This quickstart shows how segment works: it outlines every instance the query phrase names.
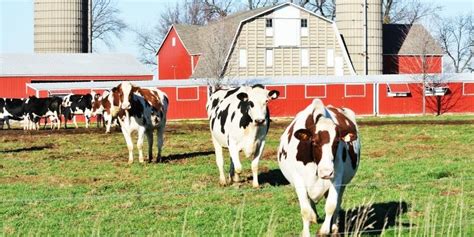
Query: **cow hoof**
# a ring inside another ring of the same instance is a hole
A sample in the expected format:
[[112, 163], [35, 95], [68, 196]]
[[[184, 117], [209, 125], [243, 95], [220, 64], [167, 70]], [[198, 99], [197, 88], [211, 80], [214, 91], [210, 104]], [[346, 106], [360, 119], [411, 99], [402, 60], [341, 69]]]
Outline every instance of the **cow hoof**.
[[253, 183], [252, 185], [254, 187], [252, 188], [259, 189], [262, 187], [258, 184]]
[[219, 185], [222, 186], [226, 186], [227, 184], [226, 180], [224, 179], [220, 179], [219, 181]]
[[130, 165], [134, 162], [131, 160], [129, 160], [128, 163]]

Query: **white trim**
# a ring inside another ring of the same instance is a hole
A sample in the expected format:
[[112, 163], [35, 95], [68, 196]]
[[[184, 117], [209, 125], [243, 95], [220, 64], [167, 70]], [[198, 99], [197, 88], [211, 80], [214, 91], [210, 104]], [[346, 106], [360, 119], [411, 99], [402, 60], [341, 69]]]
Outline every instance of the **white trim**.
[[[387, 97], [407, 97], [411, 92], [410, 87], [409, 89], [408, 83], [386, 83], [387, 89]], [[402, 85], [406, 85], [406, 86], [408, 89], [408, 91], [404, 92], [392, 92], [391, 87], [390, 89], [390, 84]]]
[[[345, 98], [356, 97], [366, 97], [366, 85], [368, 84], [358, 83], [345, 83], [344, 86], [344, 96]], [[347, 95], [347, 86], [350, 85], [362, 85], [364, 88], [364, 94], [362, 95]]]
[[287, 85], [266, 85], [265, 88], [266, 89], [268, 90], [268, 87], [283, 87], [284, 89], [285, 96], [283, 97], [280, 96], [276, 99], [286, 99], [287, 97]]
[[[175, 88], [176, 92], [176, 101], [196, 101], [200, 100], [199, 86], [184, 86], [178, 87], [178, 86]], [[179, 99], [179, 89], [183, 89], [184, 88], [196, 88], [197, 92], [197, 98], [193, 99]]]
[[161, 49], [163, 45], [163, 44], [167, 38], [171, 30], [174, 26], [174, 24], [172, 24], [169, 28], [162, 41], [155, 55], [156, 56], [158, 56], [158, 54]]
[[[174, 23], [173, 25], [171, 25], [168, 31], [160, 45], [155, 55], [156, 56], [158, 56], [158, 54], [167, 38], [168, 38], [169, 33], [170, 33], [172, 28], [174, 27], [176, 34], [177, 35], [179, 40], [185, 49], [188, 53], [190, 55], [195, 55], [190, 53], [192, 52], [189, 51], [184, 43], [180, 37], [178, 31], [177, 31]], [[200, 54], [202, 53], [197, 53]]]
[[356, 75], [356, 72], [354, 67], [350, 60], [349, 55], [343, 41], [339, 31], [335, 22], [334, 21], [332, 25], [333, 27], [334, 32], [335, 30], [336, 37], [340, 48], [343, 53], [343, 58], [344, 58], [349, 69], [350, 74], [352, 75]]
[[463, 91], [462, 89], [463, 93], [463, 96], [474, 96], [474, 93], [472, 93], [466, 94], [465, 91], [465, 84], [472, 84], [474, 87], [474, 82], [470, 83], [472, 82], [465, 83], [467, 82], [463, 82]]
[[[305, 99], [312, 98], [327, 98], [327, 85], [325, 84], [307, 84], [309, 85], [305, 85]], [[309, 86], [324, 86], [324, 96], [308, 96], [307, 91], [307, 87]]]

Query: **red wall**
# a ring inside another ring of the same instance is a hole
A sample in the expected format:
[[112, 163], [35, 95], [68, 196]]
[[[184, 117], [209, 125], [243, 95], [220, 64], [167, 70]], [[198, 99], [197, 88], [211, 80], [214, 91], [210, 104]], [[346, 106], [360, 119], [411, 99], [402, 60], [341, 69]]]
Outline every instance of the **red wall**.
[[405, 74], [428, 73], [442, 73], [442, 56], [429, 56], [425, 57], [426, 63], [423, 63], [423, 57], [419, 56], [409, 56], [387, 55], [383, 55], [383, 74]]
[[[158, 79], [188, 79], [192, 74], [192, 60], [190, 55], [181, 41], [176, 32], [174, 26], [170, 31], [163, 43], [158, 53]], [[172, 44], [172, 39], [175, 38], [176, 44], [173, 48]], [[197, 63], [197, 56], [195, 60]]]

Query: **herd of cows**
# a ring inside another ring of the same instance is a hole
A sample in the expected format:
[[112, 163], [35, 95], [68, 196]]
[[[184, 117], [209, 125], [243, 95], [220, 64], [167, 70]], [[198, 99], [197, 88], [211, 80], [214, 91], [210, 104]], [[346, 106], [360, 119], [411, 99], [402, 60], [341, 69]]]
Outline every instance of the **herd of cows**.
[[[360, 161], [360, 141], [354, 112], [350, 109], [325, 106], [320, 99], [316, 99], [297, 115], [282, 134], [277, 154], [277, 158], [281, 171], [296, 191], [300, 206], [303, 223], [302, 236], [310, 236], [310, 223], [316, 223], [317, 215], [310, 202], [317, 203], [322, 197], [326, 196], [325, 211], [325, 219], [319, 231], [323, 235], [337, 232], [338, 213], [345, 187], [355, 175]], [[91, 116], [102, 114], [109, 132], [112, 120], [116, 119], [120, 126], [126, 142], [129, 153], [129, 163], [133, 162], [133, 145], [131, 133], [137, 131], [138, 135], [137, 144], [140, 162], [144, 162], [142, 147], [144, 136], [148, 138], [148, 162], [153, 161], [154, 130], [157, 130], [157, 142], [158, 152], [156, 162], [161, 161], [161, 153], [169, 103], [166, 94], [157, 89], [141, 88], [128, 82], [124, 82], [100, 95], [91, 94], [83, 95], [69, 95], [63, 98], [53, 97], [49, 98], [7, 99], [0, 100], [0, 119], [24, 120], [24, 129], [37, 129], [41, 118], [50, 117], [52, 128], [60, 128], [61, 114], [66, 120], [74, 119], [75, 115], [81, 114], [85, 115], [87, 127]], [[239, 182], [242, 167], [239, 156], [240, 151], [252, 159], [251, 167], [254, 187], [259, 187], [258, 178], [258, 163], [264, 149], [266, 136], [270, 128], [270, 114], [268, 108], [268, 102], [279, 97], [279, 92], [274, 90], [269, 91], [260, 85], [231, 88], [211, 88], [206, 106], [219, 174], [219, 182], [223, 185], [233, 182]], [[227, 148], [231, 156], [229, 180], [224, 173], [223, 148]]]

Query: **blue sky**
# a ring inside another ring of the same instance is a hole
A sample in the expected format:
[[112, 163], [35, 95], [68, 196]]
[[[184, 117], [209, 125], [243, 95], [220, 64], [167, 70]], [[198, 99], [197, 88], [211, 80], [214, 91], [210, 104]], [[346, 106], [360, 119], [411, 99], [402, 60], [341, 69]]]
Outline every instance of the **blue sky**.
[[[0, 0], [0, 53], [33, 53], [33, 0]], [[169, 0], [117, 0], [119, 10], [121, 10], [123, 18], [131, 28], [137, 28], [150, 27], [154, 25], [158, 18], [159, 13], [163, 10], [165, 6], [176, 3], [175, 1]], [[474, 0], [431, 0], [423, 0], [432, 3], [436, 3], [444, 7], [442, 16], [453, 16], [470, 11], [474, 11]], [[110, 49], [102, 45], [96, 45], [100, 52], [119, 52], [130, 53], [138, 57], [138, 49], [135, 42], [135, 38], [133, 32], [126, 32], [121, 41], [114, 42], [114, 48]]]

